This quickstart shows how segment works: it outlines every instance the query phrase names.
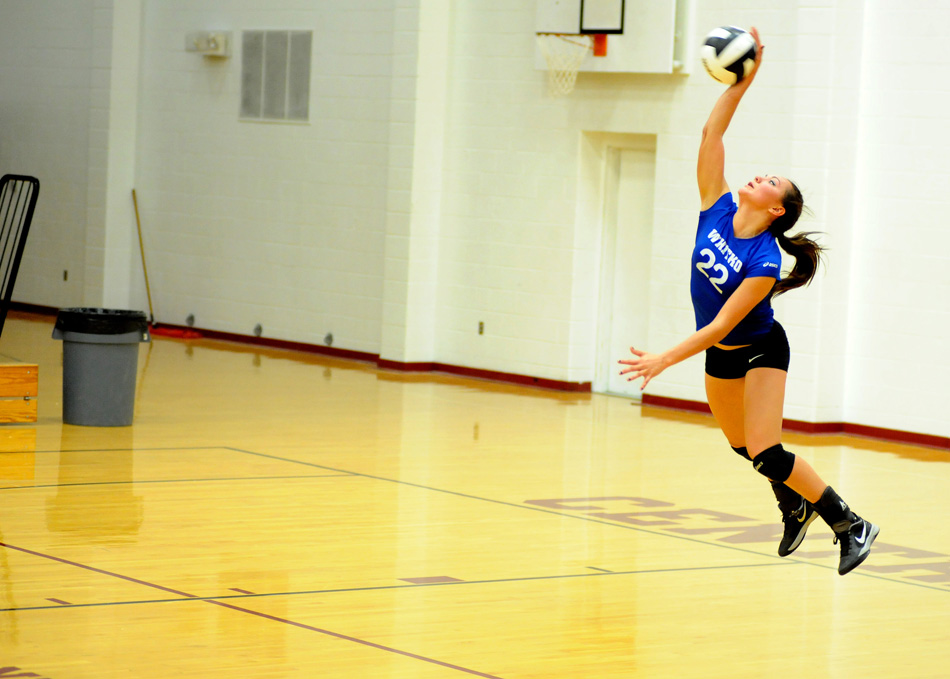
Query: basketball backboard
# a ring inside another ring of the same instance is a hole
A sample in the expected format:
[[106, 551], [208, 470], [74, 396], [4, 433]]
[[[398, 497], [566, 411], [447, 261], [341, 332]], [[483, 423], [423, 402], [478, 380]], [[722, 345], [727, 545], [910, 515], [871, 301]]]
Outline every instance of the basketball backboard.
[[624, 8], [625, 0], [538, 0], [537, 13], [536, 32], [543, 33], [581, 34], [585, 33], [622, 34], [624, 29]]
[[581, 0], [580, 33], [607, 34], [624, 34], [624, 10], [625, 0]]
[[[646, 2], [636, 2], [632, 0], [537, 0], [536, 34], [589, 34], [606, 36], [606, 54], [602, 56], [588, 56], [579, 67], [580, 72], [648, 73], [672, 73], [682, 68], [684, 63], [684, 46], [676, 40], [685, 35], [688, 0], [650, 0]], [[539, 50], [536, 60], [537, 69], [547, 69], [547, 64]]]

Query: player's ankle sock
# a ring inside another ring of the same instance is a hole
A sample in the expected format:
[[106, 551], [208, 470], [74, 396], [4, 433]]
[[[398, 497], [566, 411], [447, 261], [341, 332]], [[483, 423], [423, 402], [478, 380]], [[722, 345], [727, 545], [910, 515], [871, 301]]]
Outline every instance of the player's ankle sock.
[[783, 483], [774, 481], [770, 481], [773, 492], [778, 503], [779, 508], [783, 513], [788, 514], [799, 510], [801, 506], [802, 496], [798, 493]]
[[818, 502], [814, 505], [817, 512], [828, 525], [836, 532], [842, 532], [848, 529], [856, 519], [855, 515], [844, 501], [834, 490], [830, 485], [824, 491]]

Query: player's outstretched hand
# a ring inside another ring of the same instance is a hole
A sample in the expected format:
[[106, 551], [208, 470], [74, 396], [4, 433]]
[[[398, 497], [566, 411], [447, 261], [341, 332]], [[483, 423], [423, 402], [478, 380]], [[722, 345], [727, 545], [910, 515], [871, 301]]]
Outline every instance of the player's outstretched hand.
[[669, 364], [662, 355], [653, 354], [635, 349], [631, 346], [630, 350], [634, 357], [629, 359], [623, 359], [617, 362], [628, 367], [626, 367], [620, 371], [620, 374], [626, 376], [628, 381], [635, 380], [639, 378], [643, 378], [643, 382], [641, 386], [641, 390], [645, 389], [650, 380], [658, 375], [667, 368]]
[[763, 58], [764, 46], [761, 41], [760, 35], [756, 27], [750, 27], [749, 32], [755, 40], [757, 48], [756, 50], [755, 65], [751, 73], [731, 87], [741, 87], [744, 89], [750, 86], [758, 71]]

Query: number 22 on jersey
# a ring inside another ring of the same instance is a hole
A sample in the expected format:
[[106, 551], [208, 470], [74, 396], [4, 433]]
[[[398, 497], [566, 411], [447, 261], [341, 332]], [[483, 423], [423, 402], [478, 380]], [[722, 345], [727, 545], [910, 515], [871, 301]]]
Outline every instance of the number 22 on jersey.
[[[724, 294], [719, 285], [725, 283], [728, 278], [728, 269], [722, 264], [716, 263], [714, 252], [708, 248], [703, 248], [699, 254], [707, 260], [698, 262], [697, 261], [696, 266], [699, 271], [708, 278], [710, 282], [719, 293]], [[714, 277], [710, 275], [709, 269], [720, 275]]]

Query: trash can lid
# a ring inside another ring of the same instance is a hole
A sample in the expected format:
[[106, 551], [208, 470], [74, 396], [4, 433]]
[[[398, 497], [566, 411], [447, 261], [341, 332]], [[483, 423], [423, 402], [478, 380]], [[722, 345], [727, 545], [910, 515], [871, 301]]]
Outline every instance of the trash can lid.
[[70, 308], [59, 310], [55, 324], [55, 329], [66, 332], [108, 335], [115, 335], [133, 332], [145, 332], [148, 328], [148, 322], [145, 313], [141, 311], [106, 309], [99, 308]]

